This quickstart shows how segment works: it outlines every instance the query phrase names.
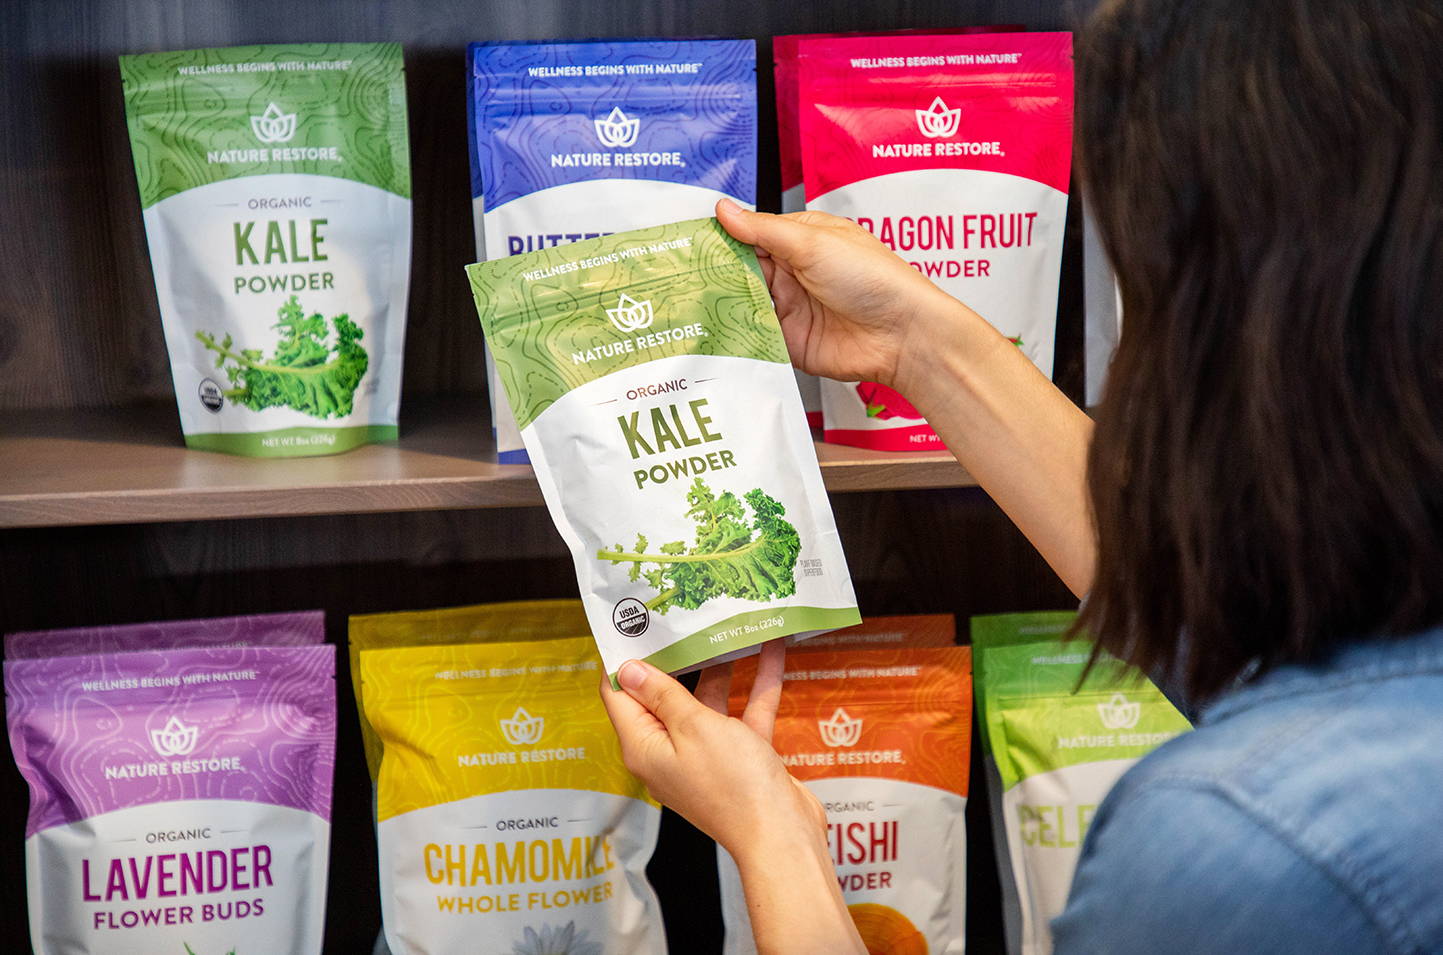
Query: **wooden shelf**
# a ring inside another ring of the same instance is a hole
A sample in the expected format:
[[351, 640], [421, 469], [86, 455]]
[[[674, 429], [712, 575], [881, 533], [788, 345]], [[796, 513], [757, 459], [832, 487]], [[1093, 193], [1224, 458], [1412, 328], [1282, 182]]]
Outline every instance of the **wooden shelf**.
[[[33, 527], [537, 505], [543, 503], [530, 466], [497, 464], [482, 399], [471, 397], [421, 403], [403, 419], [401, 441], [330, 456], [299, 459], [246, 458], [183, 448], [174, 410], [170, 407], [10, 412], [0, 414], [0, 527]], [[817, 443], [827, 488], [835, 492], [963, 486], [974, 482], [948, 454], [874, 452]]]

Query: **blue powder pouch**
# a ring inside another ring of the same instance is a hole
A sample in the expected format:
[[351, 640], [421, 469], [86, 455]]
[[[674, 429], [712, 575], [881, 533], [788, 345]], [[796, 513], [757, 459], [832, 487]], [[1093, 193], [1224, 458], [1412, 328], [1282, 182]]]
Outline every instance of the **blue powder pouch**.
[[[711, 216], [718, 198], [728, 197], [749, 209], [755, 206], [757, 144], [756, 61], [754, 40], [624, 40], [577, 42], [471, 44], [468, 54], [468, 107], [473, 209], [478, 258], [493, 259], [622, 231]], [[528, 457], [489, 352], [486, 357], [499, 462], [524, 464]]]

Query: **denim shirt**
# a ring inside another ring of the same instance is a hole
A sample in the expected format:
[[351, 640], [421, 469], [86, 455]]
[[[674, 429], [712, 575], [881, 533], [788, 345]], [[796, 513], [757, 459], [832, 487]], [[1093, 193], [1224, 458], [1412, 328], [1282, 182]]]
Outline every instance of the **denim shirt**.
[[1101, 805], [1084, 843], [1068, 905], [1052, 925], [1057, 955], [1153, 953], [1443, 953], [1443, 628], [1409, 638], [1347, 645], [1323, 665], [1282, 667], [1222, 697], [1205, 711], [1197, 729], [1162, 746], [1126, 773]]

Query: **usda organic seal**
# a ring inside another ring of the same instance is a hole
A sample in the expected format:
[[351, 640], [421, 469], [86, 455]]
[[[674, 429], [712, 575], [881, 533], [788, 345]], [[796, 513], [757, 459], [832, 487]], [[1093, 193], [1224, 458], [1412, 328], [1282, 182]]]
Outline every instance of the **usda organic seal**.
[[649, 625], [649, 612], [642, 602], [634, 598], [624, 598], [615, 605], [613, 612], [613, 624], [617, 631], [628, 637], [637, 637], [645, 633]]

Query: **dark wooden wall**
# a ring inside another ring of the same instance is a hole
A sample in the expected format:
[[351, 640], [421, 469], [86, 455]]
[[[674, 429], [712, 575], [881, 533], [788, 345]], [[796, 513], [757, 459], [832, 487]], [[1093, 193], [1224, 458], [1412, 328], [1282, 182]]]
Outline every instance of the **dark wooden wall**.
[[[472, 259], [464, 126], [463, 54], [465, 40], [698, 35], [754, 36], [761, 40], [761, 205], [773, 208], [777, 198], [768, 39], [771, 34], [1010, 22], [1036, 29], [1071, 29], [1080, 14], [1070, 0], [858, 0], [813, 4], [739, 0], [682, 2], [521, 0], [8, 0], [0, 6], [0, 76], [0, 409], [103, 406], [171, 400], [170, 382], [125, 132], [115, 58], [119, 53], [288, 40], [400, 40], [406, 49], [415, 189], [415, 239], [404, 393], [409, 397], [481, 390], [480, 337], [459, 267]], [[575, 582], [561, 542], [541, 508], [38, 530], [0, 531], [0, 631], [315, 607], [327, 610], [330, 639], [341, 642], [348, 613], [575, 594]], [[834, 502], [864, 612], [935, 612], [972, 613], [1070, 606], [1072, 598], [981, 491], [842, 494]], [[344, 672], [327, 952], [366, 953], [379, 925], [369, 791]], [[719, 939], [712, 847], [674, 817], [668, 817], [654, 866], [675, 953], [715, 952]], [[26, 939], [22, 851], [26, 794], [12, 762], [0, 759], [0, 950], [20, 950]], [[998, 951], [997, 885], [980, 785], [975, 783], [969, 814], [969, 951]], [[1074, 397], [1082, 384], [1081, 276], [1074, 201], [1059, 309], [1058, 381]]]

